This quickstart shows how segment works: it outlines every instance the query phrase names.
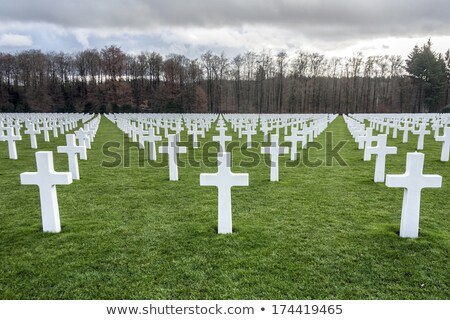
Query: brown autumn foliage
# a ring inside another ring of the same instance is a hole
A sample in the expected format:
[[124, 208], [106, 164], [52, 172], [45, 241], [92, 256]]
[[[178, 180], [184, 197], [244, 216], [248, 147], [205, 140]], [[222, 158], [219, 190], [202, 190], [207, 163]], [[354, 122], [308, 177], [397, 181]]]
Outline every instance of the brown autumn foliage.
[[[270, 113], [277, 112], [304, 113], [401, 112], [416, 112], [439, 111], [428, 106], [420, 91], [425, 89], [405, 72], [405, 63], [400, 56], [375, 56], [366, 58], [359, 54], [349, 58], [327, 58], [317, 53], [298, 52], [290, 57], [284, 52], [273, 54], [269, 52], [246, 52], [231, 59], [222, 54], [218, 55], [208, 51], [196, 60], [180, 55], [172, 54], [164, 57], [155, 52], [143, 52], [136, 56], [126, 54], [118, 46], [109, 46], [101, 50], [89, 49], [73, 54], [28, 50], [14, 54], [0, 53], [0, 111], [7, 112], [175, 112], [243, 112]], [[436, 105], [441, 108], [450, 103], [450, 52], [445, 57], [447, 79], [442, 95], [438, 97]]]

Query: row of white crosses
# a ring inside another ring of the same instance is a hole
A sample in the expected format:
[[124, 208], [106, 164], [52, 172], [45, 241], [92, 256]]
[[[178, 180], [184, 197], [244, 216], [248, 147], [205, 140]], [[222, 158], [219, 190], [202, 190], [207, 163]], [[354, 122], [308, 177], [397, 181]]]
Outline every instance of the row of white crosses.
[[[24, 123], [26, 128], [24, 133], [30, 136], [31, 146], [32, 150], [38, 148], [36, 136], [41, 134], [41, 129], [44, 133], [44, 141], [49, 141], [49, 131], [53, 131], [56, 138], [58, 135], [58, 127], [62, 135], [66, 131], [71, 130], [77, 126], [79, 120], [85, 121], [89, 115], [71, 114], [3, 114], [3, 117], [0, 117], [0, 141], [6, 141], [8, 144], [9, 159], [18, 160], [16, 141], [22, 141], [21, 130]], [[42, 129], [40, 126], [42, 123]]]
[[[292, 126], [292, 135], [286, 140], [292, 143], [291, 144], [294, 151], [291, 155], [291, 159], [296, 159], [297, 152], [297, 143], [301, 141], [303, 146], [305, 146], [308, 140], [308, 132], [311, 140], [327, 127], [328, 123], [335, 119], [336, 115], [332, 118], [325, 118], [321, 117], [317, 124], [312, 123], [309, 128], [306, 126], [303, 131], [305, 135], [299, 135], [297, 127]], [[279, 181], [279, 156], [287, 153], [289, 148], [279, 146], [279, 139], [277, 134], [271, 134], [271, 146], [261, 148], [261, 153], [270, 155], [271, 162], [270, 171], [270, 181]], [[179, 140], [179, 134], [175, 134], [168, 137], [169, 142], [167, 147], [160, 147], [160, 153], [164, 153], [168, 154], [169, 162], [169, 179], [172, 181], [178, 181], [177, 154], [187, 152], [186, 147], [178, 147], [177, 143]], [[220, 145], [220, 152], [225, 152], [225, 141], [231, 141], [231, 136], [226, 136], [225, 133], [227, 129], [223, 121], [219, 121], [218, 126], [216, 130], [220, 132], [219, 136], [214, 136], [212, 141], [218, 141]], [[246, 130], [241, 133], [246, 134], [250, 137], [253, 132], [257, 132], [252, 129], [254, 126], [258, 117], [253, 114], [253, 120], [246, 124]], [[237, 129], [242, 126], [242, 120], [235, 122], [237, 123]], [[248, 138], [246, 146], [251, 147], [251, 139]], [[195, 132], [196, 125], [194, 124], [194, 129], [187, 132], [191, 134]], [[187, 127], [191, 126], [188, 121]]]
[[[450, 117], [439, 114], [409, 114], [403, 115], [381, 114], [366, 114], [362, 115], [350, 115], [359, 121], [369, 120], [370, 124], [370, 127], [377, 131], [384, 132], [389, 135], [390, 133], [390, 128], [393, 128], [392, 135], [393, 139], [397, 138], [397, 134], [398, 130], [403, 131], [402, 139], [402, 143], [408, 143], [409, 132], [418, 135], [418, 140], [416, 150], [424, 150], [424, 140], [425, 136], [431, 134], [431, 130], [426, 129], [431, 122], [431, 128], [434, 132], [434, 140], [443, 142], [442, 151], [441, 161], [449, 161], [444, 159], [449, 159], [445, 155], [449, 149], [445, 132], [445, 128], [450, 125]], [[444, 129], [444, 135], [440, 137], [440, 130]]]
[[[232, 219], [231, 188], [234, 186], [249, 186], [249, 175], [245, 173], [238, 174], [231, 172], [231, 164], [230, 153], [225, 152], [225, 145], [226, 141], [230, 141], [231, 137], [225, 135], [226, 129], [224, 121], [219, 120], [216, 130], [220, 132], [219, 136], [214, 136], [212, 140], [220, 142], [220, 151], [218, 154], [218, 172], [214, 174], [208, 174], [204, 173], [200, 175], [200, 186], [215, 186], [218, 190], [218, 234], [225, 234], [232, 233]], [[263, 154], [270, 154], [271, 161], [270, 181], [278, 181], [279, 164], [279, 155], [288, 153], [288, 147], [279, 147], [279, 138], [277, 133], [270, 136], [272, 146], [260, 148]], [[247, 123], [246, 128], [242, 133], [248, 137], [253, 133], [251, 128], [252, 124]], [[247, 137], [247, 147], [251, 147], [251, 140]], [[240, 129], [242, 121], [238, 126]]]
[[[168, 154], [169, 176], [169, 181], [178, 181], [177, 154], [187, 153], [187, 148], [178, 146], [182, 130], [176, 129], [186, 127], [188, 134], [193, 136], [193, 147], [197, 148], [198, 144], [197, 136], [202, 135], [211, 128], [211, 123], [217, 119], [217, 115], [208, 115], [205, 121], [205, 115], [188, 114], [176, 119], [171, 114], [169, 120], [157, 115], [157, 120], [151, 118], [156, 115], [130, 115], [114, 114], [105, 116], [132, 138], [133, 131], [137, 131], [137, 135], [143, 134], [140, 140], [142, 142], [149, 141], [150, 155], [151, 160], [156, 159], [156, 151], [154, 142], [163, 140], [161, 136], [155, 136], [155, 130], [160, 128], [175, 130], [175, 133], [164, 132], [168, 140], [168, 145], [159, 147], [159, 152]], [[232, 141], [232, 137], [226, 135], [227, 125], [223, 118], [218, 119], [216, 129], [220, 134], [211, 138], [219, 143], [218, 162], [218, 172], [214, 174], [200, 174], [200, 184], [206, 186], [216, 186], [218, 190], [218, 234], [232, 233], [231, 186], [248, 186], [248, 174], [235, 174], [231, 172], [231, 154], [226, 151], [226, 142]], [[267, 128], [267, 134], [275, 129], [275, 134], [271, 134], [270, 138], [271, 146], [261, 148], [262, 154], [269, 154], [271, 159], [270, 181], [279, 181], [279, 155], [286, 154], [289, 148], [279, 146], [279, 138], [278, 133], [280, 129], [285, 128], [285, 135], [291, 128], [291, 136], [286, 140], [292, 143], [292, 148], [296, 151], [298, 142], [302, 142], [302, 147], [323, 131], [337, 116], [325, 115], [303, 115], [299, 117], [286, 117], [282, 120], [272, 120], [268, 117], [262, 121], [261, 128]], [[247, 135], [247, 147], [251, 147], [251, 136], [255, 134], [259, 119], [259, 115], [226, 115], [225, 118], [240, 136]], [[176, 126], [163, 124], [171, 122], [178, 124]]]
[[[423, 174], [424, 159], [425, 154], [416, 152], [414, 153], [407, 153], [406, 172], [401, 175], [386, 175], [386, 186], [404, 188], [404, 195], [400, 227], [400, 237], [414, 238], [418, 237], [420, 214], [420, 197], [422, 188], [440, 188], [442, 185], [442, 177], [438, 175], [427, 175]], [[370, 160], [371, 155], [376, 155], [376, 160], [374, 182], [385, 182], [385, 161], [387, 154], [397, 154], [397, 147], [387, 147], [387, 134], [381, 134], [377, 136], [372, 136], [372, 131], [373, 127], [365, 129], [363, 122], [367, 116], [344, 117], [350, 132], [361, 147], [361, 142], [365, 143], [364, 161]], [[419, 130], [419, 142], [418, 149], [424, 142], [420, 140], [426, 132], [426, 124], [422, 123]], [[381, 125], [384, 121], [376, 121], [381, 124], [375, 129], [382, 130]], [[377, 142], [376, 147], [372, 146], [372, 142]], [[445, 141], [445, 133], [441, 140]], [[448, 132], [448, 127], [445, 127], [445, 132]]]
[[[372, 135], [373, 128], [378, 128], [382, 133], [384, 128], [386, 128], [386, 134], [389, 135], [389, 131], [387, 130], [392, 123], [397, 123], [401, 120], [396, 119], [392, 120], [385, 116], [381, 119], [374, 119], [367, 115], [352, 115], [356, 120], [352, 122], [348, 122], [349, 128], [356, 142], [359, 142], [358, 149], [364, 149], [365, 145], [371, 146], [371, 143], [375, 141], [375, 139]], [[450, 125], [449, 117], [435, 116], [431, 119], [435, 142], [436, 141], [442, 142], [441, 161], [445, 162], [449, 161], [450, 147], [450, 130], [448, 124]], [[405, 126], [411, 129], [417, 124], [420, 128], [418, 130], [412, 129], [418, 136], [418, 143], [416, 150], [424, 150], [424, 136], [432, 132], [426, 128], [431, 116], [422, 118], [422, 114], [411, 119], [405, 119]], [[367, 118], [371, 124], [380, 124], [380, 126], [373, 125], [369, 128], [365, 128], [364, 124], [359, 122]], [[364, 159], [368, 162], [367, 150], [365, 153]], [[396, 138], [395, 131], [393, 131], [393, 138]], [[404, 138], [402, 141], [403, 143], [409, 140]], [[440, 135], [441, 128], [443, 131], [443, 135]], [[414, 124], [410, 127], [409, 127], [408, 123]]]
[[[156, 160], [156, 141], [161, 141], [163, 137], [155, 135], [159, 128], [164, 128], [166, 137], [168, 141], [168, 146], [159, 148], [159, 152], [168, 154], [169, 162], [169, 180], [178, 181], [177, 154], [187, 152], [186, 148], [176, 146], [182, 132], [186, 126], [189, 135], [193, 135], [193, 147], [198, 149], [198, 135], [204, 137], [207, 130], [211, 127], [211, 123], [216, 119], [217, 115], [207, 115], [189, 114], [177, 116], [171, 115], [167, 118], [162, 115], [156, 115], [157, 119], [153, 119], [154, 115], [134, 115], [112, 114], [114, 115], [105, 115], [135, 142], [139, 136], [140, 147], [144, 148], [145, 142], [149, 141], [149, 160]], [[261, 128], [267, 128], [267, 133], [275, 129], [275, 133], [271, 139], [271, 147], [261, 148], [262, 153], [269, 153], [271, 157], [271, 166], [270, 173], [271, 181], [278, 181], [278, 156], [287, 152], [288, 148], [278, 146], [278, 131], [284, 127], [285, 135], [291, 128], [291, 136], [286, 137], [286, 141], [291, 143], [291, 160], [295, 160], [297, 156], [297, 148], [298, 142], [302, 142], [301, 147], [305, 147], [307, 142], [311, 141], [327, 127], [328, 123], [335, 119], [337, 115], [296, 115], [286, 116], [282, 119], [278, 119], [279, 114], [272, 118], [267, 116], [261, 122]], [[247, 135], [247, 147], [251, 147], [251, 136], [256, 133], [256, 127], [260, 119], [259, 115], [226, 115], [225, 118], [240, 135]], [[224, 152], [224, 142], [232, 138], [224, 135], [227, 127], [219, 127], [220, 135], [212, 138], [220, 143], [220, 148]], [[170, 133], [169, 128], [176, 133]]]
[[[180, 140], [180, 134], [187, 128], [189, 133], [193, 138], [193, 148], [199, 148], [198, 136], [205, 137], [205, 131], [209, 130], [211, 124], [217, 117], [217, 115], [198, 115], [192, 114], [180, 116], [180, 115], [159, 114], [150, 116], [145, 114], [137, 115], [112, 114], [105, 116], [113, 122], [126, 134], [135, 142], [139, 141], [139, 147], [145, 149], [146, 142], [148, 142], [149, 148], [149, 160], [156, 160], [157, 155], [156, 142], [161, 141], [163, 137], [159, 135], [163, 133], [164, 137], [171, 140], [174, 140], [172, 136], [176, 137], [176, 143]], [[171, 181], [173, 179], [175, 170], [172, 165]], [[171, 143], [169, 142], [169, 149], [163, 149], [165, 154], [169, 151]]]
[[[264, 142], [269, 142], [269, 132], [273, 138], [270, 138], [271, 147], [261, 149], [262, 154], [271, 153], [271, 181], [278, 181], [278, 160], [272, 161], [279, 155], [286, 154], [289, 149], [291, 150], [290, 155], [290, 160], [294, 162], [297, 158], [298, 143], [301, 143], [299, 148], [305, 148], [308, 142], [312, 141], [338, 116], [329, 114], [303, 115], [256, 115], [252, 114], [248, 115], [235, 115], [224, 115], [226, 120], [231, 122], [232, 126], [238, 133], [240, 139], [242, 135], [247, 136], [247, 148], [251, 147], [252, 138], [251, 137], [257, 133], [256, 129], [259, 119], [260, 123], [260, 130], [264, 135]], [[280, 129], [284, 129], [284, 141], [290, 143], [291, 148], [279, 147]], [[288, 135], [290, 129], [292, 135]]]
[[[225, 148], [225, 142], [231, 140], [231, 137], [225, 135], [226, 129], [224, 122], [219, 120], [216, 130], [220, 132], [220, 136], [214, 136], [212, 140], [220, 142], [220, 151], [218, 154], [218, 172], [214, 174], [208, 174], [204, 173], [200, 175], [200, 185], [205, 186], [215, 186], [218, 190], [218, 234], [225, 234], [232, 233], [231, 187], [236, 186], [249, 186], [249, 177], [247, 173], [239, 174], [231, 173], [231, 164], [230, 153], [224, 152]], [[262, 154], [270, 154], [271, 160], [270, 181], [278, 181], [279, 169], [279, 155], [288, 153], [288, 147], [279, 147], [279, 138], [277, 133], [270, 136], [271, 146], [261, 148]], [[242, 133], [248, 137], [253, 133], [252, 124], [247, 123], [246, 128]], [[247, 137], [247, 147], [251, 147], [251, 140]], [[291, 143], [296, 145], [298, 140], [292, 138]], [[296, 128], [292, 128], [296, 130], [294, 130], [291, 137], [297, 133]], [[239, 129], [242, 126], [238, 125]], [[334, 116], [330, 122], [335, 118]]]
[[[66, 146], [57, 146], [58, 153], [64, 153], [68, 155], [69, 172], [56, 172], [54, 168], [53, 153], [49, 151], [40, 151], [35, 153], [37, 172], [25, 172], [20, 175], [21, 184], [28, 185], [36, 185], [39, 187], [42, 223], [44, 232], [57, 233], [61, 232], [61, 227], [59, 209], [56, 187], [58, 185], [67, 185], [80, 178], [78, 166], [78, 154], [82, 158], [87, 159], [86, 145], [76, 145], [76, 138], [75, 134], [66, 134]], [[100, 120], [100, 115], [86, 125], [85, 123], [85, 130], [90, 133], [88, 136], [93, 138], [98, 128]]]

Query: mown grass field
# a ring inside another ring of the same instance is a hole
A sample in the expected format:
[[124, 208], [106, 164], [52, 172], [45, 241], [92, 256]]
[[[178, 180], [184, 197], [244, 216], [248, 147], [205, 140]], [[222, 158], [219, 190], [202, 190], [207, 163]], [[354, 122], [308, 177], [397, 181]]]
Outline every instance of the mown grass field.
[[[375, 162], [362, 162], [363, 153], [352, 140], [341, 116], [325, 130], [333, 132], [334, 145], [339, 141], [349, 141], [340, 152], [347, 165], [309, 167], [302, 163], [295, 166], [287, 166], [289, 155], [281, 157], [280, 182], [269, 182], [269, 168], [262, 160], [257, 166], [239, 165], [243, 160], [247, 163], [252, 159], [235, 149], [233, 153], [233, 171], [250, 173], [250, 186], [233, 188], [232, 197], [234, 234], [217, 236], [217, 190], [213, 187], [200, 187], [199, 173], [216, 171], [215, 167], [206, 167], [204, 160], [199, 167], [187, 166], [179, 168], [180, 182], [169, 181], [167, 161], [159, 154], [157, 166], [148, 164], [146, 151], [140, 167], [137, 148], [130, 149], [130, 164], [106, 168], [103, 162], [111, 163], [113, 158], [102, 154], [102, 146], [109, 141], [122, 142], [121, 147], [114, 150], [123, 156], [123, 134], [113, 123], [103, 117], [92, 148], [88, 153], [88, 161], [80, 161], [81, 179], [68, 186], [57, 186], [63, 232], [59, 234], [42, 233], [38, 187], [20, 185], [19, 173], [35, 170], [35, 157], [27, 135], [17, 144], [19, 160], [8, 160], [7, 142], [0, 142], [0, 299], [450, 299], [450, 163], [439, 162], [441, 145], [428, 135], [425, 140], [425, 173], [443, 175], [443, 188], [423, 190], [419, 239], [402, 239], [398, 237], [403, 191], [372, 182]], [[400, 133], [398, 139], [389, 138], [388, 144], [397, 146], [400, 152], [387, 158], [387, 173], [404, 173], [407, 152], [415, 151], [417, 137], [410, 135], [410, 142], [402, 145]], [[67, 171], [67, 156], [56, 153], [56, 146], [65, 144], [65, 137], [52, 138], [50, 143], [44, 143], [42, 136], [38, 138], [39, 149], [54, 151], [56, 171]], [[189, 154], [180, 155], [180, 160], [207, 157], [201, 150], [190, 149]], [[325, 149], [310, 148], [310, 160], [325, 159]], [[314, 140], [325, 146], [326, 132]], [[209, 141], [216, 132], [212, 129], [201, 142]], [[254, 140], [263, 141], [261, 132]]]

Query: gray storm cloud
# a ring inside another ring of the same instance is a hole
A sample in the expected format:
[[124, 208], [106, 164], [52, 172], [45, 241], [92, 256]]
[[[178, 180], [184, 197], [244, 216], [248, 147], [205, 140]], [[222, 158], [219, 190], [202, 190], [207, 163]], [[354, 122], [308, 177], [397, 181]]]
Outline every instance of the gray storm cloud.
[[39, 1], [27, 0], [10, 1], [0, 0], [0, 19], [5, 23], [11, 22], [18, 23], [47, 23], [66, 28], [80, 28], [95, 29], [100, 28], [137, 30], [163, 26], [190, 27], [237, 27], [245, 25], [269, 25], [278, 28], [285, 28], [298, 31], [308, 37], [331, 38], [339, 38], [343, 39], [367, 35], [386, 36], [434, 35], [450, 33], [450, 6], [447, 0], [418, 0], [414, 1], [398, 0], [358, 1], [354, 0], [346, 1], [319, 0], [313, 1], [276, 0], [262, 1], [251, 0], [205, 1], [193, 0], [189, 1], [183, 0], [170, 1], [166, 0], [136, 0], [126, 1], [104, 0], [61, 0], [57, 1], [43, 0]]

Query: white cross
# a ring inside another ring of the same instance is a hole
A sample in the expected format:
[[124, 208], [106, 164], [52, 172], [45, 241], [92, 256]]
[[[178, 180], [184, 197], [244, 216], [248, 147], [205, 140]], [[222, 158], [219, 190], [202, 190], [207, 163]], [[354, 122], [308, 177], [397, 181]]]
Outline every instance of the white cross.
[[57, 233], [61, 231], [61, 229], [58, 202], [56, 189], [56, 185], [67, 185], [72, 183], [72, 176], [70, 172], [60, 173], [54, 171], [53, 160], [53, 152], [36, 152], [37, 172], [25, 172], [20, 175], [21, 184], [28, 185], [38, 185], [40, 194], [41, 211], [42, 215], [43, 231]]
[[272, 134], [270, 138], [271, 142], [271, 146], [269, 147], [262, 147], [261, 149], [261, 153], [266, 154], [270, 154], [271, 163], [270, 176], [270, 181], [278, 181], [279, 179], [279, 155], [287, 154], [289, 148], [287, 147], [279, 147], [278, 140], [278, 135], [274, 134]]
[[389, 137], [391, 124], [388, 122], [386, 123], [382, 122], [381, 125], [382, 130], [381, 128], [381, 130], [382, 132], [385, 127], [385, 135], [386, 133]]
[[196, 149], [199, 147], [198, 139], [198, 135], [202, 133], [202, 130], [199, 130], [197, 124], [198, 123], [194, 123], [192, 129], [190, 130], [188, 130], [188, 134], [193, 136], [193, 148]]
[[236, 124], [235, 128], [237, 128], [238, 132], [238, 138], [241, 139], [242, 137], [242, 130], [244, 126], [243, 119], [240, 119]]
[[60, 120], [59, 124], [60, 130], [60, 134], [64, 134], [66, 125], [66, 120]]
[[169, 129], [171, 128], [171, 124], [170, 124], [169, 120], [165, 120], [162, 126], [164, 129], [164, 136], [168, 138], [169, 134]]
[[86, 147], [87, 149], [91, 149], [91, 144], [94, 140], [95, 135], [95, 131], [89, 124], [85, 124], [84, 126], [84, 130], [88, 138], [86, 141]]
[[184, 147], [177, 147], [176, 143], [178, 139], [178, 135], [172, 134], [171, 133], [168, 137], [168, 146], [160, 146], [159, 148], [159, 152], [162, 153], [168, 153], [169, 171], [170, 180], [173, 181], [178, 181], [178, 177], [177, 154], [180, 153], [186, 153], [188, 148]]
[[392, 123], [393, 132], [392, 136], [395, 140], [396, 139], [398, 134], [398, 130], [400, 125], [398, 120], [394, 120], [393, 125]]
[[438, 121], [434, 122], [433, 120], [433, 123], [431, 127], [434, 132], [434, 137], [435, 139], [438, 135], [439, 136], [440, 127], [440, 123]]
[[50, 140], [49, 135], [49, 131], [52, 130], [51, 125], [50, 127], [48, 121], [44, 120], [43, 122], [43, 126], [42, 129], [44, 133], [44, 140], [45, 142], [49, 142]]
[[263, 132], [264, 136], [264, 140], [262, 141], [267, 142], [268, 142], [268, 138], [269, 136], [268, 132], [272, 130], [268, 127], [267, 122], [263, 122], [261, 125], [260, 131], [261, 130]]
[[423, 150], [424, 146], [424, 137], [426, 134], [430, 134], [430, 130], [426, 130], [427, 124], [425, 123], [421, 123], [423, 124], [420, 124], [419, 130], [413, 130], [413, 133], [419, 135], [418, 141], [417, 150]]
[[[89, 133], [82, 128], [76, 131], [75, 132], [76, 138], [78, 139], [78, 143], [80, 146], [84, 146], [88, 149], [92, 148], [91, 147], [91, 141], [89, 137]], [[86, 160], [88, 158], [84, 159], [81, 156], [80, 159]], [[87, 157], [87, 154], [86, 155]]]
[[450, 127], [445, 127], [443, 136], [438, 136], [434, 139], [437, 141], [441, 141], [443, 142], [441, 154], [441, 161], [445, 162], [449, 161], [450, 147]]
[[53, 130], [53, 137], [57, 138], [58, 136], [58, 129], [60, 126], [56, 120], [55, 120], [52, 126]]
[[306, 137], [309, 142], [312, 142], [314, 138], [314, 130], [312, 122], [309, 127], [305, 124], [304, 128], [301, 131], [302, 134]]
[[132, 139], [132, 142], [137, 142], [137, 135], [135, 129], [134, 131], [135, 127], [133, 122], [131, 122], [130, 126], [129, 124], [128, 133], [128, 137]]
[[161, 119], [157, 119], [156, 122], [156, 134], [159, 135], [160, 135], [160, 132], [162, 125]]
[[249, 177], [247, 173], [236, 174], [231, 172], [231, 168], [230, 153], [218, 153], [218, 172], [213, 174], [204, 173], [200, 174], [200, 186], [216, 186], [218, 189], [218, 234], [225, 234], [232, 233], [232, 216], [231, 193], [231, 187], [236, 186], [249, 186]]
[[1, 139], [4, 135], [4, 131], [5, 131], [7, 127], [5, 126], [4, 125], [2, 120], [0, 118], [0, 141], [2, 141]]
[[36, 135], [41, 133], [39, 126], [36, 129], [36, 124], [34, 123], [29, 123], [29, 124], [26, 131], [24, 133], [29, 135], [30, 136], [31, 146], [32, 149], [36, 149], [38, 148], [37, 143]]
[[58, 146], [57, 149], [58, 153], [66, 153], [68, 156], [69, 171], [70, 171], [72, 175], [72, 179], [78, 180], [80, 179], [77, 154], [80, 154], [80, 158], [86, 158], [86, 146], [77, 146], [76, 139], [74, 134], [66, 134], [66, 140], [67, 146]]
[[136, 136], [137, 134], [139, 148], [142, 149], [144, 149], [144, 141], [143, 139], [144, 135], [148, 133], [148, 131], [144, 130], [143, 125], [141, 122], [138, 126], [139, 127], [135, 127], [132, 129], [134, 132]]
[[15, 129], [15, 135], [20, 136], [21, 136], [21, 131], [22, 125], [20, 121], [20, 120], [17, 119], [12, 127], [16, 128]]
[[365, 134], [362, 130], [363, 134], [358, 136], [358, 142], [359, 140], [358, 149], [360, 149], [361, 150], [365, 148], [366, 142], [367, 142], [373, 139], [373, 130], [372, 128], [369, 128], [365, 129]]
[[370, 155], [375, 154], [376, 156], [375, 172], [374, 177], [374, 182], [384, 182], [385, 178], [385, 170], [386, 156], [389, 154], [397, 154], [397, 147], [387, 147], [387, 134], [383, 134], [376, 137], [377, 145], [376, 147], [367, 147], [366, 149]]
[[285, 136], [285, 141], [291, 142], [291, 146], [290, 159], [291, 161], [295, 161], [297, 158], [297, 143], [301, 141], [302, 142], [301, 149], [305, 146], [307, 142], [307, 138], [305, 136], [299, 135], [298, 134], [298, 129], [293, 127], [291, 129], [291, 136]]
[[9, 158], [14, 160], [18, 159], [17, 155], [17, 151], [15, 141], [23, 140], [21, 139], [23, 138], [19, 135], [15, 135], [14, 132], [14, 127], [7, 127], [6, 130], [6, 135], [3, 135], [0, 139], [2, 141], [7, 141], [8, 143]]
[[219, 142], [220, 145], [219, 152], [225, 152], [226, 150], [226, 142], [232, 140], [232, 137], [230, 136], [226, 136], [225, 133], [227, 130], [227, 128], [225, 127], [219, 127], [215, 129], [220, 132], [219, 136], [213, 136], [213, 141]]
[[155, 135], [155, 129], [153, 128], [149, 128], [148, 133], [148, 135], [143, 135], [141, 139], [143, 144], [147, 141], [149, 142], [149, 159], [152, 160], [156, 160], [157, 153], [156, 148], [156, 141], [161, 141], [163, 137]]
[[272, 129], [275, 129], [275, 135], [279, 136], [277, 135], [279, 135], [279, 131], [282, 126], [282, 125], [278, 120], [276, 121], [272, 124]]
[[368, 153], [367, 148], [372, 147], [372, 142], [376, 141], [376, 136], [373, 136], [372, 133], [372, 128], [367, 129], [369, 130], [370, 134], [367, 134], [365, 138], [365, 145], [363, 161], [370, 161], [371, 159], [371, 154]]
[[251, 124], [247, 124], [246, 127], [246, 129], [242, 131], [242, 134], [247, 136], [247, 147], [250, 148], [251, 148], [252, 142], [252, 135], [256, 134], [257, 132], [254, 130], [252, 130], [252, 126]]
[[205, 121], [206, 120], [204, 120], [200, 122], [198, 126], [200, 131], [201, 137], [204, 138], [205, 138], [205, 132], [209, 126], [208, 125]]
[[414, 153], [407, 153], [406, 172], [400, 175], [386, 175], [386, 186], [391, 187], [405, 188], [404, 193], [400, 230], [400, 237], [414, 238], [418, 237], [420, 210], [421, 189], [426, 188], [440, 188], [442, 185], [442, 177], [438, 175], [423, 175], [424, 158], [425, 154], [416, 152]]
[[183, 125], [181, 120], [175, 122], [175, 127], [172, 129], [175, 130], [176, 134], [180, 134], [183, 130]]
[[409, 127], [409, 123], [406, 119], [403, 127], [402, 129], [403, 131], [403, 136], [402, 143], [407, 143], [408, 141], [408, 134], [410, 130], [411, 129], [413, 128]]

